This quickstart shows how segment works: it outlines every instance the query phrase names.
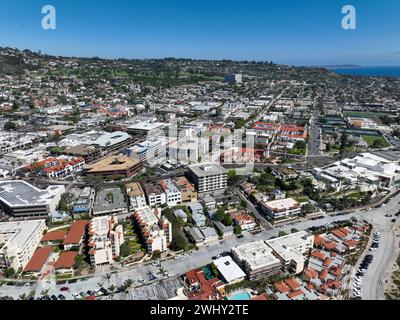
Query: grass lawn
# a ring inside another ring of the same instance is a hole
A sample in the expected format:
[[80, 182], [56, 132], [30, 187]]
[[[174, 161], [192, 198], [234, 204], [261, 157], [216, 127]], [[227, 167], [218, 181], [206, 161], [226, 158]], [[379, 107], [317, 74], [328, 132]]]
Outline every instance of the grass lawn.
[[357, 191], [353, 191], [355, 192], [352, 192], [348, 194], [347, 195], [348, 198], [352, 198], [357, 199], [357, 200], [361, 198], [361, 193]]
[[376, 140], [380, 140], [382, 143], [382, 147], [386, 147], [390, 146], [388, 142], [386, 141], [384, 137], [380, 136], [372, 136], [364, 135], [360, 137], [371, 147], [372, 146]]

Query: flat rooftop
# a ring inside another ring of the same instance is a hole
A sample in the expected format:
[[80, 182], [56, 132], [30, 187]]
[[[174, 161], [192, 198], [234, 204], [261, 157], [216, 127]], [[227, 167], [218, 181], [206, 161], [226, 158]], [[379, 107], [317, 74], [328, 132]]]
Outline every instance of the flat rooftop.
[[272, 250], [264, 241], [259, 241], [253, 242], [245, 244], [232, 248], [232, 250], [237, 256], [240, 260], [245, 261], [252, 270], [256, 270], [260, 268], [268, 267], [268, 266], [280, 263], [280, 260], [272, 254]]
[[166, 126], [167, 125], [166, 123], [156, 122], [139, 122], [129, 126], [128, 129], [135, 130], [139, 130], [148, 131], [160, 128], [160, 129]]
[[0, 234], [2, 239], [6, 239], [5, 243], [0, 242], [0, 249], [8, 243], [14, 243], [20, 248], [22, 248], [26, 242], [30, 239], [33, 234], [36, 233], [45, 222], [45, 220], [33, 220], [29, 221], [25, 221], [5, 222], [0, 223]]
[[213, 262], [221, 274], [228, 283], [236, 280], [242, 278], [244, 278], [246, 275], [240, 267], [234, 262], [230, 256], [226, 256], [218, 259]]
[[50, 186], [46, 189], [42, 190], [26, 182], [21, 180], [17, 181], [0, 181], [0, 202], [3, 202], [9, 206], [13, 207], [35, 205], [45, 205], [51, 203], [54, 197], [64, 190], [64, 186]]
[[296, 208], [300, 207], [300, 203], [297, 201], [291, 198], [285, 198], [287, 199], [283, 199], [271, 201], [265, 203], [265, 207], [273, 211], [278, 212], [284, 211], [292, 209], [296, 209]]
[[127, 140], [131, 139], [131, 136], [125, 132], [121, 132], [117, 131], [118, 132], [109, 133], [105, 133], [97, 138], [96, 140], [90, 142], [89, 144], [92, 145], [102, 147], [111, 147], [115, 145], [123, 142]]
[[226, 174], [227, 174], [227, 170], [220, 165], [218, 164], [202, 164], [198, 165], [192, 165], [187, 168], [194, 173], [197, 177], [205, 177], [213, 175]]
[[[116, 210], [128, 207], [127, 206], [124, 195], [120, 188], [112, 188], [110, 189], [105, 189], [98, 191], [95, 200], [93, 208], [93, 213], [102, 212], [106, 210]], [[110, 194], [113, 197], [109, 197]]]
[[127, 192], [129, 196], [137, 197], [138, 196], [142, 196], [144, 195], [144, 191], [142, 187], [139, 182], [136, 182], [127, 184], [126, 185]]

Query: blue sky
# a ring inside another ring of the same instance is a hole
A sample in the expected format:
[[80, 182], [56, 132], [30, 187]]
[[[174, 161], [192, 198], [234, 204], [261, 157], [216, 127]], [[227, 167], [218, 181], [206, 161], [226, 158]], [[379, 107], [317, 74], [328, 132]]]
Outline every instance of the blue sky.
[[[0, 45], [34, 50], [57, 55], [141, 58], [183, 57], [192, 58], [250, 60], [271, 60], [278, 63], [301, 65], [341, 64], [382, 65], [400, 65], [400, 1], [396, 0], [202, 0], [63, 0], [0, 0]], [[57, 30], [46, 31], [41, 28], [41, 7], [47, 4], [53, 4], [57, 10]], [[354, 5], [357, 10], [357, 30], [342, 30], [341, 25], [341, 7], [347, 4]]]

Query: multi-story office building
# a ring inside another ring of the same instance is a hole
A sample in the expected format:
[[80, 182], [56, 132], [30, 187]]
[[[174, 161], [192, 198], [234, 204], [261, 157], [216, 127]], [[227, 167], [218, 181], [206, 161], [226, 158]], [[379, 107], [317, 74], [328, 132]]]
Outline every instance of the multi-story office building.
[[242, 74], [229, 74], [225, 76], [225, 82], [230, 83], [242, 83]]
[[47, 218], [55, 213], [58, 204], [62, 195], [65, 191], [64, 185], [50, 186], [46, 189], [42, 190], [24, 181], [18, 180], [20, 181], [0, 181], [0, 208], [6, 213], [16, 218]]
[[227, 170], [218, 164], [202, 164], [198, 165], [193, 165], [188, 167], [189, 171], [189, 177], [193, 182], [196, 188], [199, 193], [205, 193], [217, 191], [224, 191], [227, 187]]
[[128, 178], [138, 173], [143, 167], [142, 162], [138, 159], [128, 157], [124, 156], [112, 156], [101, 160], [91, 165], [85, 166], [84, 171], [86, 175], [91, 175], [107, 177], [119, 177]]
[[46, 227], [45, 220], [37, 220], [33, 221], [27, 221], [5, 222], [0, 223], [0, 269], [12, 268], [16, 271], [20, 269], [24, 269], [34, 254], [37, 247], [41, 240]]
[[159, 136], [163, 136], [164, 134], [164, 128], [169, 126], [169, 124], [165, 123], [155, 122], [145, 121], [141, 121], [143, 122], [138, 122], [129, 126], [127, 129], [128, 133], [132, 134], [134, 136], [154, 137]]
[[120, 246], [124, 243], [123, 226], [118, 224], [118, 218], [115, 216], [104, 216], [102, 217], [97, 217], [92, 219], [89, 224], [88, 231], [90, 237], [88, 243], [90, 249], [89, 253], [91, 264], [96, 266], [108, 264], [112, 264], [115, 258], [120, 257]]
[[166, 147], [168, 143], [168, 139], [164, 137], [153, 137], [143, 142], [135, 144], [134, 146], [130, 147], [125, 150], [125, 154], [130, 157], [138, 159], [144, 163], [148, 163], [148, 164], [152, 165], [162, 162], [160, 161], [165, 161], [166, 157]]

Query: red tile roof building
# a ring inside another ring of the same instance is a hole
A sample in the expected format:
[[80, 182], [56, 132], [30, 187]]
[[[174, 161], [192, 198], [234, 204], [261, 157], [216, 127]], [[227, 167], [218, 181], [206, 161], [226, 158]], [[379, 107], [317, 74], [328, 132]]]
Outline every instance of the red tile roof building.
[[214, 277], [210, 279], [206, 279], [203, 269], [195, 269], [190, 271], [185, 274], [185, 287], [187, 296], [191, 300], [222, 300], [222, 296], [220, 291], [218, 289], [222, 287], [223, 283], [219, 279]]
[[74, 251], [66, 251], [60, 253], [59, 257], [54, 266], [56, 270], [64, 269], [68, 269], [68, 270], [73, 268], [75, 263], [75, 259], [78, 254], [78, 252]]
[[44, 247], [42, 248], [38, 248], [26, 266], [23, 271], [26, 272], [40, 272], [43, 268], [45, 264], [48, 260], [50, 256], [53, 252], [53, 248], [51, 247]]
[[64, 240], [64, 245], [68, 248], [70, 248], [74, 246], [79, 246], [82, 242], [84, 234], [85, 235], [87, 227], [90, 221], [86, 220], [78, 220], [73, 223], [70, 228]]
[[279, 139], [284, 140], [296, 141], [297, 140], [303, 140], [307, 139], [307, 126], [303, 127], [294, 125], [283, 124], [263, 122], [257, 122], [253, 125], [253, 129], [260, 131], [268, 132], [271, 135], [276, 135]]
[[67, 232], [62, 230], [57, 230], [59, 231], [53, 231], [45, 233], [42, 239], [42, 242], [54, 242], [63, 241], [65, 237]]

